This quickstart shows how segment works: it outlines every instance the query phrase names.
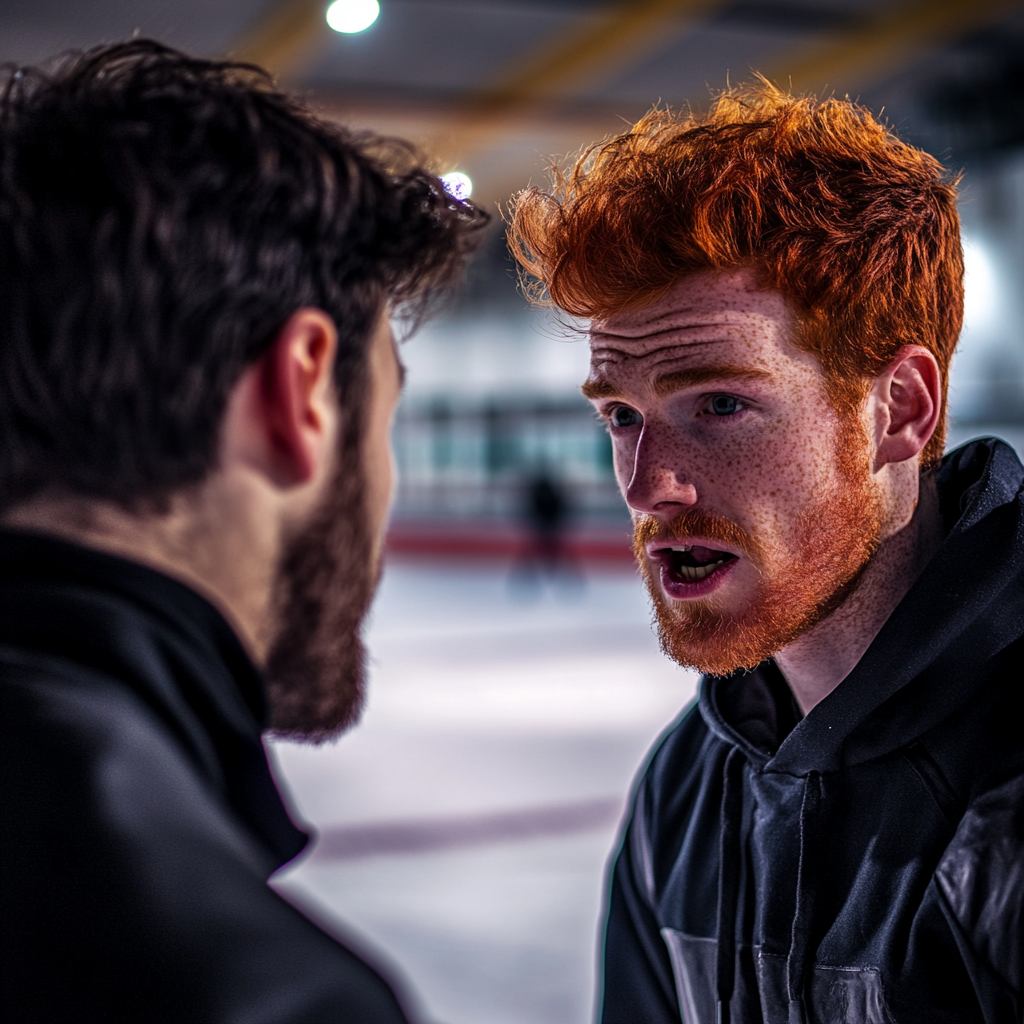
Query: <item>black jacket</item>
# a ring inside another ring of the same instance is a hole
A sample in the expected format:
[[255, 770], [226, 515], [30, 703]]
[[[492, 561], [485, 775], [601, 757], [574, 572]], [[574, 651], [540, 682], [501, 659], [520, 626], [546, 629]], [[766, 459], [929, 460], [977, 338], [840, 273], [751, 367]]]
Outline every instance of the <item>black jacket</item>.
[[389, 986], [361, 958], [319, 929], [266, 886], [267, 877], [301, 851], [307, 838], [291, 823], [272, 780], [261, 743], [265, 704], [261, 680], [227, 623], [203, 598], [165, 576], [123, 560], [46, 538], [0, 532], [0, 752], [2, 775], [0, 894], [0, 1018], [11, 1024], [118, 1022], [402, 1024], [406, 1019]]
[[703, 679], [699, 701], [662, 740], [637, 788], [633, 811], [613, 873], [604, 964], [603, 1024], [714, 1024], [718, 1002], [735, 1024], [879, 1024], [883, 1022], [1021, 1024], [1024, 956], [1024, 468], [1004, 443], [988, 439], [957, 450], [945, 458], [937, 478], [947, 539], [848, 678], [801, 721], [782, 676], [770, 661], [751, 674]]

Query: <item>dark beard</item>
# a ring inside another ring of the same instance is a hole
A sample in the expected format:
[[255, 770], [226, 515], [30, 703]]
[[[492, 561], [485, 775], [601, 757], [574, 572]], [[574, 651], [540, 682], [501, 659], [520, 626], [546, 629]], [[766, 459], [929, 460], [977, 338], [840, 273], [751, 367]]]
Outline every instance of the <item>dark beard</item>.
[[365, 510], [359, 439], [349, 436], [342, 443], [334, 476], [321, 505], [305, 528], [287, 545], [274, 588], [275, 630], [265, 667], [270, 709], [270, 730], [274, 736], [317, 743], [332, 739], [359, 720], [365, 697], [366, 653], [361, 634], [362, 622], [372, 600], [379, 576]]

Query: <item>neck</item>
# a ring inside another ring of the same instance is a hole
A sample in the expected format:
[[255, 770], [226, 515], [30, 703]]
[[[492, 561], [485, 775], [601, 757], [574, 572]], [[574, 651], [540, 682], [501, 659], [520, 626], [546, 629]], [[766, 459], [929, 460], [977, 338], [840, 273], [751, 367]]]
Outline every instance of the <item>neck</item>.
[[776, 661], [805, 715], [844, 680], [860, 660], [880, 630], [942, 543], [942, 529], [934, 474], [924, 473], [921, 478], [916, 505], [908, 521], [883, 539], [853, 591], [836, 610], [776, 655]]
[[218, 512], [188, 498], [175, 499], [168, 513], [135, 515], [117, 506], [75, 498], [37, 499], [6, 513], [0, 522], [4, 526], [47, 534], [137, 562], [179, 580], [205, 597], [223, 614], [257, 663], [262, 659], [266, 645], [263, 638], [272, 585], [272, 558], [263, 557], [269, 538], [258, 538], [243, 527], [232, 531], [217, 530]]

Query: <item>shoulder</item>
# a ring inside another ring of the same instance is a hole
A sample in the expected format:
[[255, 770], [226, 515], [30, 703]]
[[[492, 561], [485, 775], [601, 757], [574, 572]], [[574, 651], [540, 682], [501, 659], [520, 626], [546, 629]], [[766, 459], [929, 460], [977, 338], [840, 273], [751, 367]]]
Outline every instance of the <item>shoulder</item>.
[[722, 763], [728, 752], [728, 747], [710, 731], [695, 701], [655, 744], [634, 795], [629, 834], [622, 850], [643, 866], [647, 890], [651, 895], [660, 890], [676, 861], [681, 847], [690, 839], [705, 839], [712, 834], [718, 819]]
[[936, 880], [955, 922], [956, 929], [984, 964], [1002, 981], [1019, 992], [1023, 982], [1022, 967], [1024, 963], [1024, 774], [1020, 774], [981, 793], [970, 802], [955, 835], [936, 872]]
[[710, 732], [700, 711], [700, 703], [698, 698], [691, 702], [661, 734], [651, 748], [646, 775], [653, 775], [677, 771], [700, 757]]
[[261, 882], [276, 865], [266, 850], [250, 836], [232, 814], [213, 740], [198, 729], [183, 730], [141, 693], [118, 678], [59, 658], [0, 647], [0, 754], [4, 811], [18, 821], [19, 842], [4, 845], [4, 860], [16, 859], [25, 876], [42, 879], [47, 871], [58, 872], [71, 850], [83, 866], [135, 863], [166, 860], [169, 836], [178, 837], [194, 861], [214, 847], [238, 860]]
[[712, 733], [700, 712], [699, 701], [694, 701], [662, 735], [653, 746], [642, 780], [647, 807], [664, 806], [665, 802], [679, 798], [693, 785], [700, 785], [700, 780], [724, 746]]
[[99, 765], [124, 756], [156, 761], [173, 751], [176, 758], [192, 761], [207, 772], [214, 766], [211, 756], [197, 747], [198, 729], [187, 739], [147, 692], [107, 673], [55, 656], [0, 645], [0, 726], [5, 754], [28, 763], [45, 762], [54, 771], [81, 767], [82, 759]]
[[275, 1006], [275, 1021], [341, 1019], [403, 1022], [404, 1016], [389, 985], [370, 964], [301, 915], [266, 884], [267, 875], [280, 863], [232, 808], [222, 780], [146, 700], [118, 679], [59, 660], [0, 648], [0, 792], [5, 824], [0, 833], [0, 888], [5, 910], [0, 927], [0, 952], [6, 965], [0, 996], [24, 1020], [174, 1020], [218, 1021], [244, 1018], [257, 1003]]
[[87, 751], [94, 756], [109, 752], [109, 745], [128, 740], [141, 729], [156, 728], [157, 720], [137, 693], [116, 678], [60, 658], [0, 645], [0, 729], [4, 736], [5, 754], [32, 761], [51, 760], [55, 747], [59, 752], [55, 766]]

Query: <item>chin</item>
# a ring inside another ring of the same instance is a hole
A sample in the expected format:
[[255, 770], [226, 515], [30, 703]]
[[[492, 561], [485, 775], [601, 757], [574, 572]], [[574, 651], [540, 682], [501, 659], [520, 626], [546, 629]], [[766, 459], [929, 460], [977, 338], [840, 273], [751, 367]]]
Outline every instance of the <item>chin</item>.
[[786, 638], [781, 643], [778, 636], [754, 623], [729, 618], [714, 614], [700, 615], [688, 615], [685, 619], [658, 611], [658, 632], [661, 648], [666, 655], [682, 666], [693, 668], [706, 675], [723, 676], [742, 670], [751, 670], [775, 654], [793, 638]]
[[848, 598], [859, 582], [870, 560], [866, 556], [855, 567], [851, 566], [841, 580], [834, 580], [835, 586], [824, 592], [808, 588], [802, 591], [765, 585], [741, 611], [725, 612], [719, 603], [707, 600], [683, 602], [668, 599], [649, 573], [646, 577], [655, 612], [660, 644], [664, 653], [682, 666], [694, 668], [706, 675], [723, 676], [742, 670], [752, 670], [818, 625]]
[[361, 634], [361, 621], [337, 623], [337, 628], [320, 628], [281, 635], [267, 661], [266, 679], [269, 704], [269, 730], [275, 737], [320, 744], [334, 739], [358, 723], [364, 708], [366, 691], [366, 650]]

